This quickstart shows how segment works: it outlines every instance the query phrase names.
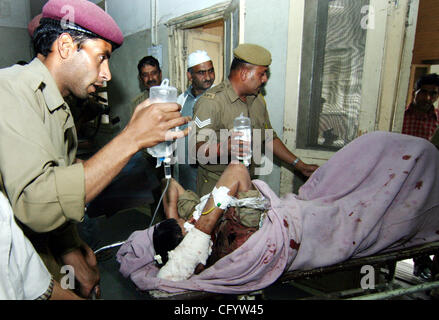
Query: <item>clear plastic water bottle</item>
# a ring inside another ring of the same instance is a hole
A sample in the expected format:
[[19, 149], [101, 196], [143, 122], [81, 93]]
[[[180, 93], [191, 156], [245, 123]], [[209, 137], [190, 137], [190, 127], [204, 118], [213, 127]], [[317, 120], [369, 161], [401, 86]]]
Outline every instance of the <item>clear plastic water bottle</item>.
[[242, 157], [237, 155], [237, 159], [243, 161], [246, 166], [250, 165], [252, 154], [251, 147], [252, 133], [251, 124], [251, 120], [249, 117], [245, 117], [241, 112], [240, 116], [235, 118], [234, 121], [234, 132], [238, 132], [242, 134], [241, 136], [235, 136], [235, 140], [240, 140], [248, 142], [249, 143], [248, 147], [251, 149]]
[[[160, 86], [154, 86], [150, 88], [150, 93], [149, 98], [151, 103], [172, 103], [177, 102], [177, 90], [175, 87], [169, 86], [169, 79], [164, 79]], [[174, 150], [173, 146], [176, 141], [165, 141], [153, 147], [147, 148], [147, 152], [158, 159], [157, 166], [160, 166], [161, 162], [166, 158], [171, 156]], [[178, 127], [171, 130], [177, 131]]]

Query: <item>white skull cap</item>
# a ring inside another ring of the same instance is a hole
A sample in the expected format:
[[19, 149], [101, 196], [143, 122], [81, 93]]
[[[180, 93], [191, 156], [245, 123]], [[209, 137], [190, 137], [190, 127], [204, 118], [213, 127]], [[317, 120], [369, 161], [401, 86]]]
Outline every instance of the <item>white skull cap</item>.
[[188, 68], [190, 68], [199, 64], [209, 61], [211, 61], [211, 59], [208, 55], [206, 51], [202, 50], [197, 50], [189, 55], [188, 60]]

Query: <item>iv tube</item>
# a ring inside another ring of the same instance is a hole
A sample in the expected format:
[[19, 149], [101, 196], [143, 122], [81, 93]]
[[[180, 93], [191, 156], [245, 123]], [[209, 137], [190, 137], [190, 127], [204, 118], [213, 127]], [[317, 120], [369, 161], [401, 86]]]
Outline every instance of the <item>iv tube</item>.
[[[170, 161], [168, 157], [164, 162], [165, 162], [164, 169], [165, 167], [166, 186], [159, 200], [158, 204], [156, 208], [149, 226], [150, 227], [152, 226], [159, 208], [161, 204], [163, 198], [169, 186], [171, 176], [171, 172]], [[105, 250], [123, 245], [126, 241], [122, 241], [116, 243], [105, 246], [94, 251], [95, 254], [98, 254], [100, 252]]]
[[[157, 158], [157, 167], [163, 163], [164, 167], [165, 177], [167, 181], [166, 186], [160, 198], [154, 213], [151, 221], [149, 227], [151, 227], [154, 221], [163, 198], [168, 189], [171, 177], [171, 164], [170, 166], [172, 152], [171, 147], [171, 141], [165, 141], [153, 147], [147, 149], [148, 153]], [[177, 102], [177, 90], [175, 87], [169, 86], [169, 79], [164, 79], [160, 86], [155, 86], [151, 87], [150, 92], [150, 101], [155, 103], [166, 102]], [[94, 252], [97, 253], [108, 248], [119, 246], [125, 242], [120, 242], [99, 249]], [[173, 130], [177, 131], [180, 129], [177, 127]]]
[[166, 181], [166, 186], [160, 198], [154, 213], [151, 220], [149, 227], [151, 227], [152, 226], [159, 208], [161, 204], [163, 198], [169, 186], [171, 176], [170, 171], [170, 166], [169, 161], [167, 164], [165, 159], [165, 166], [164, 166]]

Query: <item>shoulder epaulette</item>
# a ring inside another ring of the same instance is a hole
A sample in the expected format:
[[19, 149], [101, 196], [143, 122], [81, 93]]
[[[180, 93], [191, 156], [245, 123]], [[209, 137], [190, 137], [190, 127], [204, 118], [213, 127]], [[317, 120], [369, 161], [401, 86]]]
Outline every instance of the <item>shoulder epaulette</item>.
[[205, 97], [209, 99], [214, 99], [216, 95], [216, 93], [212, 92], [207, 92], [204, 94], [204, 98]]
[[216, 94], [220, 93], [225, 90], [224, 82], [223, 82], [218, 85], [214, 86], [213, 86], [204, 93], [204, 96], [209, 99], [214, 99], [216, 96]]

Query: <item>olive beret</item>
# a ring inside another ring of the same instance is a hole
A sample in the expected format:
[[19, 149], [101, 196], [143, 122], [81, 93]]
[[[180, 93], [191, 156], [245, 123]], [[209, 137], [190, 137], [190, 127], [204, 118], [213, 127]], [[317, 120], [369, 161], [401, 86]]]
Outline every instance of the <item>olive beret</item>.
[[113, 44], [118, 48], [123, 42], [124, 38], [122, 32], [112, 17], [97, 5], [87, 0], [49, 0], [44, 6], [42, 12], [42, 18], [41, 23], [49, 21], [48, 20], [66, 22], [63, 26], [67, 29], [71, 29], [93, 34]]
[[268, 66], [272, 63], [271, 53], [266, 49], [258, 45], [252, 44], [240, 44], [234, 51], [234, 56], [237, 58], [254, 65], [264, 66]]

